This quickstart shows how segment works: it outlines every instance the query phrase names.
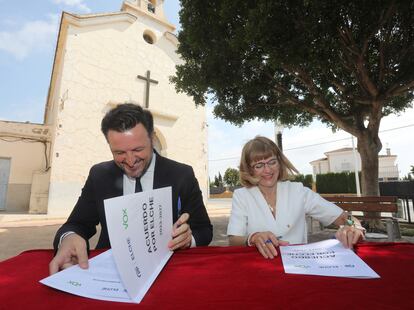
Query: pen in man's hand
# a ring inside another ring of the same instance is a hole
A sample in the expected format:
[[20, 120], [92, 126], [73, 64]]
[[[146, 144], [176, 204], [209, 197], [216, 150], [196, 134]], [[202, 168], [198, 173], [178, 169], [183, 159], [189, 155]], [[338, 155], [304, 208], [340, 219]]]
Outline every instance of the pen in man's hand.
[[178, 196], [177, 209], [177, 217], [178, 219], [181, 215], [181, 210], [182, 206], [181, 205], [181, 201], [180, 196]]
[[[179, 220], [182, 214], [181, 215], [182, 211], [182, 207], [181, 200], [180, 196], [178, 196], [177, 207], [177, 221]], [[177, 229], [178, 228], [182, 225], [180, 224], [181, 225], [177, 225]]]

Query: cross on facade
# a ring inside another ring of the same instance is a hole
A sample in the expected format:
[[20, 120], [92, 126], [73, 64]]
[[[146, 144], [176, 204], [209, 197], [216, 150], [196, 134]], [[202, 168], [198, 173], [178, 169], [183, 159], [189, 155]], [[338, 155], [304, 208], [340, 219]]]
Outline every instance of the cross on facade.
[[146, 95], [145, 104], [145, 108], [148, 108], [149, 106], [149, 97], [150, 87], [150, 83], [158, 84], [158, 81], [154, 80], [150, 78], [150, 71], [148, 70], [147, 69], [146, 76], [144, 76], [138, 75], [137, 78], [141, 79], [146, 81]]

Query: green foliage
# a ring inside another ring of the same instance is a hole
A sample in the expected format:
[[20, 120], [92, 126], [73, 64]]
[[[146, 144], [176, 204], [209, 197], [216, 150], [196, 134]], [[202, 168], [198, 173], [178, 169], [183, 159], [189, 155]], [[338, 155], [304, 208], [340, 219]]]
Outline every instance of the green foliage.
[[219, 173], [218, 176], [214, 176], [214, 180], [213, 185], [216, 187], [222, 187], [223, 185], [223, 180], [221, 175], [219, 171]]
[[224, 175], [223, 179], [226, 185], [231, 186], [236, 186], [240, 185], [239, 170], [234, 168], [227, 168]]
[[383, 115], [403, 110], [413, 98], [412, 87], [414, 76], [413, 40], [414, 36], [414, 7], [410, 1], [276, 1], [259, 0], [255, 1], [233, 0], [182, 0], [180, 15], [182, 30], [179, 34], [178, 52], [186, 63], [177, 66], [177, 75], [173, 78], [178, 90], [183, 91], [194, 97], [196, 104], [204, 104], [208, 93], [212, 94], [218, 103], [214, 111], [216, 116], [238, 124], [256, 117], [267, 120], [279, 119], [283, 124], [306, 125], [315, 116], [334, 125], [342, 125], [325, 112], [331, 110], [346, 123], [356, 123], [358, 117], [366, 115], [371, 107], [368, 103], [380, 100], [384, 105], [382, 111]]
[[214, 177], [214, 183], [213, 181], [214, 186], [218, 187], [219, 185], [220, 184], [217, 176]]
[[258, 0], [254, 1], [236, 0], [181, 0], [180, 20], [182, 28], [178, 36], [179, 41], [178, 52], [184, 63], [177, 66], [176, 76], [171, 78], [178, 91], [184, 92], [193, 97], [197, 105], [205, 103], [208, 96], [215, 101], [214, 114], [218, 117], [239, 125], [256, 118], [263, 120], [276, 120], [288, 126], [296, 125], [307, 126], [315, 117], [334, 129], [340, 128], [357, 137], [361, 155], [365, 186], [370, 192], [377, 188], [378, 154], [382, 147], [378, 134], [380, 121], [383, 116], [404, 111], [408, 107], [412, 106], [414, 83], [414, 6], [412, 1], [326, 0], [301, 1], [295, 0]]
[[316, 175], [316, 188], [317, 192], [322, 194], [329, 193], [337, 194], [346, 193], [356, 193], [355, 172], [342, 172], [340, 173], [334, 173], [320, 174]]
[[402, 180], [406, 181], [410, 181], [413, 180], [412, 173], [409, 173], [405, 176], [403, 176]]
[[409, 173], [405, 176], [403, 176], [402, 180], [409, 180], [409, 181], [413, 180], [414, 174], [414, 165], [411, 165], [411, 168]]
[[313, 178], [311, 174], [306, 175], [300, 174], [294, 176], [293, 181], [298, 182], [300, 182], [305, 186], [311, 189], [312, 189]]

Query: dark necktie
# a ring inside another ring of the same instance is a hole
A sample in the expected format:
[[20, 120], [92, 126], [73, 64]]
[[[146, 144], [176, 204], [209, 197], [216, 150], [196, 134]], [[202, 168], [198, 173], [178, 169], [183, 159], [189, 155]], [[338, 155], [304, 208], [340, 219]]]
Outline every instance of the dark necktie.
[[142, 192], [142, 188], [140, 180], [140, 178], [136, 178], [135, 191], [135, 193]]

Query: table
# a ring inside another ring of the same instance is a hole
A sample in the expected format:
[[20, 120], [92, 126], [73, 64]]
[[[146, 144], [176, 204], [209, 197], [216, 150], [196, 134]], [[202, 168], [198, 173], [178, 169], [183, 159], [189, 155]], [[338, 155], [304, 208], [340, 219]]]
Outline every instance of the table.
[[[358, 279], [285, 274], [280, 257], [270, 260], [264, 259], [254, 248], [240, 247], [205, 247], [195, 248], [175, 253], [140, 304], [129, 304], [100, 301], [79, 297], [41, 285], [38, 281], [48, 275], [48, 264], [52, 257], [52, 250], [38, 250], [28, 251], [0, 263], [0, 309], [13, 309], [36, 308], [61, 310], [66, 309], [122, 309], [126, 308], [149, 309], [311, 309], [414, 309], [414, 244], [406, 243], [361, 243], [356, 248], [356, 253], [380, 275], [382, 279]], [[100, 253], [92, 250], [92, 255]]]

